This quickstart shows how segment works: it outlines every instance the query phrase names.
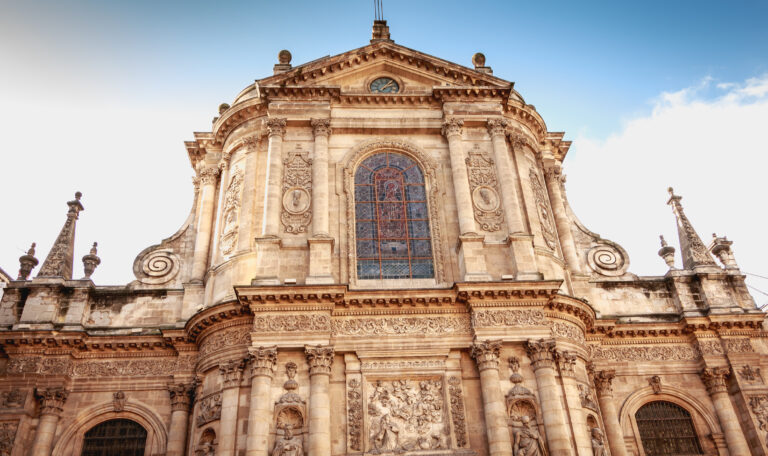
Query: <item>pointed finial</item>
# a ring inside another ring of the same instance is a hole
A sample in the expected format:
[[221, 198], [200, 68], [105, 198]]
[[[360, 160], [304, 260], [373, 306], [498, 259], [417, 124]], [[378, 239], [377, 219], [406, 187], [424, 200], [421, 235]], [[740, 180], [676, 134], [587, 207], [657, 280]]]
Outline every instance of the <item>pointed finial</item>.
[[658, 255], [663, 259], [670, 269], [675, 269], [674, 258], [675, 248], [668, 245], [663, 235], [660, 235], [661, 248], [658, 252]]
[[672, 206], [677, 221], [678, 233], [684, 269], [693, 269], [699, 267], [711, 267], [716, 265], [713, 259], [685, 214], [681, 202], [682, 197], [675, 194], [673, 188], [669, 186], [668, 191], [670, 195], [667, 204]]
[[84, 267], [84, 275], [83, 279], [89, 279], [101, 261], [97, 254], [97, 242], [94, 242], [89, 254], [84, 256], [82, 259]]
[[72, 280], [72, 274], [74, 251], [74, 245], [76, 221], [80, 213], [84, 208], [80, 200], [83, 194], [79, 191], [75, 193], [75, 199], [67, 202], [69, 209], [67, 215], [67, 219], [43, 264], [37, 276], [37, 277], [60, 278], [68, 280]]
[[34, 256], [35, 252], [36, 243], [33, 242], [29, 250], [24, 255], [19, 258], [20, 268], [18, 274], [17, 280], [27, 280], [32, 270], [39, 262]]

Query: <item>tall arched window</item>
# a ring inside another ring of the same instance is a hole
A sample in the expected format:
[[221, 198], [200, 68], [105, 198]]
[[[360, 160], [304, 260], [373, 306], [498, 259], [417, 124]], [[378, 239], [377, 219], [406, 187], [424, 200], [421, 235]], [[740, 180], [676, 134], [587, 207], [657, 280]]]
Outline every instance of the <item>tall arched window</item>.
[[391, 279], [434, 278], [434, 268], [424, 175], [414, 160], [402, 154], [391, 152], [382, 152], [369, 157], [360, 164], [355, 173], [355, 205], [357, 272], [358, 279]]
[[703, 454], [689, 412], [676, 404], [664, 401], [655, 401], [644, 405], [636, 412], [635, 417], [646, 456], [669, 455], [686, 455]]
[[84, 437], [82, 456], [143, 456], [145, 452], [147, 432], [142, 426], [132, 420], [124, 419], [115, 419], [100, 423], [87, 431]]

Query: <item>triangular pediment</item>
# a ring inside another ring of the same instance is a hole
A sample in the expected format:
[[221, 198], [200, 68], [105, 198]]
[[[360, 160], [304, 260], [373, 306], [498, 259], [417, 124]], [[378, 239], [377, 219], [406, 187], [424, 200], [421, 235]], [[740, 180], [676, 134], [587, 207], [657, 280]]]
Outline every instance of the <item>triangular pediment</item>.
[[334, 56], [325, 57], [293, 68], [287, 71], [256, 81], [259, 87], [309, 87], [316, 86], [339, 87], [342, 93], [367, 93], [371, 81], [378, 77], [391, 77], [401, 85], [401, 94], [429, 94], [434, 87], [478, 87], [508, 89], [514, 84], [496, 77], [491, 74], [479, 71], [410, 49], [392, 42], [378, 42], [367, 46]]

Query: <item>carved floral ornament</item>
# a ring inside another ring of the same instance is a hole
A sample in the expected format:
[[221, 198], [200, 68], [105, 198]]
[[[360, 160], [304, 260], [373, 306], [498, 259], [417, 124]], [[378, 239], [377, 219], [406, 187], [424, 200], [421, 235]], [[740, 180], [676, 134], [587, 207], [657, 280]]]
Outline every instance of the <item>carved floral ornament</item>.
[[11, 455], [13, 450], [16, 436], [18, 430], [19, 422], [17, 421], [4, 421], [0, 423], [0, 455]]
[[291, 234], [298, 234], [306, 232], [311, 219], [312, 167], [312, 162], [307, 151], [299, 149], [289, 152], [284, 162], [283, 183], [282, 188], [283, 194], [282, 201], [283, 209], [281, 213], [281, 220], [284, 226], [284, 232]]
[[492, 158], [480, 150], [476, 143], [474, 148], [470, 150], [466, 159], [467, 171], [475, 218], [483, 230], [493, 232], [500, 230], [504, 219], [504, 214], [501, 208], [501, 200], [499, 192], [496, 167]]
[[539, 221], [544, 239], [547, 247], [552, 250], [556, 250], [557, 240], [555, 225], [551, 208], [546, 190], [542, 184], [538, 174], [532, 166], [529, 171], [529, 177], [534, 195]]
[[[381, 152], [392, 152], [405, 155], [416, 161], [424, 175], [424, 181], [427, 191], [427, 204], [429, 214], [435, 281], [441, 284], [444, 280], [444, 253], [441, 217], [442, 197], [439, 190], [441, 186], [438, 180], [438, 164], [426, 153], [417, 146], [401, 138], [378, 138], [363, 142], [352, 149], [341, 162], [346, 164], [344, 171], [344, 189], [347, 206], [347, 221], [355, 220], [354, 176], [359, 164], [371, 155]], [[355, 223], [347, 223], [347, 265], [350, 283], [357, 283], [357, 270]]]
[[347, 398], [347, 421], [349, 440], [349, 448], [354, 451], [362, 451], [363, 413], [361, 382], [357, 379], [352, 379], [348, 381]]
[[243, 172], [240, 168], [236, 168], [225, 193], [222, 215], [222, 224], [223, 226], [220, 239], [220, 247], [223, 254], [227, 254], [231, 253], [237, 243], [237, 238], [239, 229], [239, 225], [242, 185], [243, 183]]

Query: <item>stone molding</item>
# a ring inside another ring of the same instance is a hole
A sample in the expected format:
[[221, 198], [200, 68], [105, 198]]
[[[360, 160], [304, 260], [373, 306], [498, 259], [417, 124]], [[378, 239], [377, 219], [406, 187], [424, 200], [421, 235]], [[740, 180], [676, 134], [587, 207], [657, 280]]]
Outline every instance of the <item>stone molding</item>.
[[332, 346], [324, 346], [320, 345], [316, 346], [311, 346], [307, 345], [305, 348], [305, 353], [310, 369], [310, 375], [330, 375], [331, 367], [333, 362], [334, 350]]
[[535, 371], [542, 368], [554, 368], [555, 352], [556, 343], [554, 339], [541, 339], [537, 341], [533, 340], [526, 341], [525, 346], [526, 353], [531, 360], [532, 366]]
[[64, 405], [70, 392], [63, 387], [59, 386], [35, 390], [42, 409], [40, 411], [41, 415], [52, 415], [61, 416]]
[[700, 375], [703, 382], [709, 394], [711, 395], [722, 392], [727, 392], [727, 385], [726, 380], [731, 375], [731, 371], [730, 367], [714, 367], [712, 368], [705, 368]]
[[261, 346], [257, 348], [249, 348], [249, 358], [251, 369], [251, 377], [264, 376], [271, 378], [274, 376], [275, 367], [277, 363], [277, 346], [265, 347]]
[[480, 371], [488, 369], [499, 370], [499, 359], [502, 342], [501, 340], [486, 340], [482, 342], [475, 342], [472, 347], [471, 351], [471, 355], [475, 360]]
[[363, 429], [363, 406], [361, 384], [360, 380], [352, 378], [347, 384], [347, 404], [348, 408], [347, 413], [347, 423], [350, 449], [356, 451], [363, 451], [362, 439]]

